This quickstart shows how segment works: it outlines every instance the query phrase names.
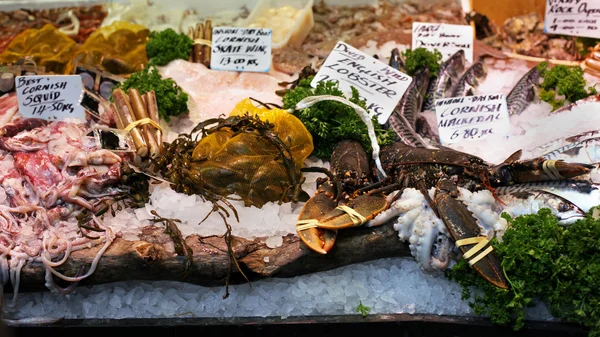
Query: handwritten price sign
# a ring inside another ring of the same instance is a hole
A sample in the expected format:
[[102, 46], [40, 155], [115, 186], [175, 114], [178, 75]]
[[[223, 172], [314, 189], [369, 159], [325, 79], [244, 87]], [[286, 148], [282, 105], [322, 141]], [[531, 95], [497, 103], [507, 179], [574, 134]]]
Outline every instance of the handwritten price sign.
[[484, 139], [491, 134], [508, 135], [510, 128], [510, 124], [506, 100], [503, 94], [498, 94], [494, 95], [483, 95], [442, 99], [434, 101], [440, 139], [441, 144], [449, 144], [458, 142]]
[[19, 111], [24, 117], [33, 118], [41, 118], [49, 120], [62, 120], [66, 118], [76, 118], [85, 120], [85, 112], [83, 108], [80, 104], [82, 97], [82, 78], [78, 75], [58, 75], [54, 76], [16, 76], [16, 88], [19, 107]]
[[412, 29], [412, 49], [420, 48], [424, 48], [431, 51], [435, 49], [439, 50], [443, 57], [444, 61], [461, 49], [464, 51], [466, 60], [471, 64], [473, 61], [473, 28], [468, 25], [456, 25], [437, 23], [432, 23], [414, 22]]
[[246, 28], [224, 27], [214, 27], [212, 34], [211, 65], [211, 69], [216, 70], [256, 72], [266, 72], [270, 71], [271, 61], [272, 30], [267, 28]]
[[545, 25], [544, 29], [545, 33], [578, 36], [585, 37], [600, 38], [600, 0], [547, 0], [546, 4]]
[[311, 86], [316, 87], [320, 81], [334, 81], [339, 83], [339, 89], [350, 97], [352, 87], [356, 88], [362, 98], [366, 99], [367, 109], [372, 116], [376, 115], [380, 124], [384, 124], [387, 120], [412, 81], [411, 77], [343, 42], [338, 42], [312, 81]]

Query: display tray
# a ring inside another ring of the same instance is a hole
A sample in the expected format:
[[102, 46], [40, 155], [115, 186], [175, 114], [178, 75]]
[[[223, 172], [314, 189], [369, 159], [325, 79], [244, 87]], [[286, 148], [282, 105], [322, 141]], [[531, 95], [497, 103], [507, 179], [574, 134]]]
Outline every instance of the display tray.
[[[141, 333], [145, 336], [220, 335], [369, 335], [376, 329], [403, 336], [588, 336], [588, 329], [553, 319], [544, 303], [525, 311], [526, 325], [519, 331], [493, 324], [488, 318], [477, 316], [461, 296], [461, 286], [433, 267], [434, 260], [417, 255], [417, 247], [449, 238], [437, 238], [442, 219], [432, 217], [432, 207], [411, 184], [399, 194], [412, 190], [420, 194], [399, 198], [406, 210], [374, 227], [340, 228], [334, 247], [325, 254], [317, 253], [302, 240], [297, 226], [303, 203], [267, 203], [260, 210], [232, 197], [241, 219], [213, 212], [218, 208], [195, 193], [179, 193], [163, 179], [173, 179], [163, 171], [148, 191], [146, 203], [116, 208], [91, 221], [93, 227], [77, 227], [75, 221], [59, 221], [64, 239], [49, 232], [35, 236], [35, 240], [19, 235], [25, 231], [13, 230], [9, 234], [32, 251], [0, 252], [0, 280], [5, 279], [3, 302], [12, 301], [13, 291], [18, 294], [16, 305], [0, 307], [0, 337], [40, 335], [64, 337], [99, 330], [103, 333]], [[395, 7], [387, 2], [376, 11], [371, 1], [356, 0], [363, 5], [361, 11], [330, 9], [314, 1], [314, 25], [302, 45], [274, 49], [270, 73], [218, 72], [193, 58], [205, 55], [205, 41], [192, 47], [191, 59], [178, 59], [159, 67], [160, 76], [172, 78], [189, 95], [188, 112], [169, 121], [154, 121], [163, 134], [153, 133], [149, 125], [121, 120], [123, 133], [144, 131], [149, 144], [154, 134], [167, 145], [199, 123], [232, 113], [245, 101], [284, 104], [278, 92], [309, 64], [319, 69], [339, 39], [388, 64], [389, 59], [410, 48], [411, 33], [410, 22], [427, 21], [464, 24], [457, 0], [444, 10], [438, 1], [436, 6], [419, 8], [425, 3]], [[527, 104], [510, 121], [511, 135], [493, 134], [486, 142], [440, 143], [436, 113], [432, 106], [415, 111], [414, 131], [409, 136], [417, 136], [428, 149], [452, 149], [479, 156], [490, 168], [512, 163], [514, 153], [525, 153], [521, 159], [541, 158], [552, 150], [553, 160], [544, 160], [543, 171], [554, 179], [558, 160], [579, 163], [592, 172], [581, 179], [589, 179], [590, 191], [600, 191], [591, 176], [597, 177], [600, 147], [598, 134], [600, 95], [593, 94], [555, 112], [549, 104], [538, 99], [530, 77], [541, 59], [529, 55], [509, 54], [477, 39], [473, 41], [473, 63], [462, 64], [450, 82], [473, 85], [465, 95], [502, 95]], [[126, 19], [148, 28], [126, 36], [132, 39], [168, 27], [185, 33], [185, 24], [203, 22], [205, 12], [184, 15], [174, 10], [168, 13], [157, 6], [143, 15], [137, 12], [147, 6], [141, 1], [119, 14], [119, 6], [109, 10], [107, 23]], [[494, 232], [505, 233], [499, 216], [502, 209], [514, 216], [536, 213], [540, 205], [532, 201], [524, 211], [500, 207], [492, 196], [468, 199], [479, 191], [461, 190], [465, 207], [493, 213], [485, 219]], [[245, 5], [246, 13], [259, 1], [223, 0], [204, 10], [228, 12], [213, 18], [213, 25], [239, 25], [241, 14], [225, 11]], [[153, 94], [139, 98], [131, 94], [105, 110], [119, 114], [127, 99], [157, 114]], [[325, 177], [323, 173], [305, 172], [302, 187], [307, 196], [315, 195], [317, 178]], [[110, 61], [103, 71], [118, 70], [129, 76], [133, 68], [121, 67], [120, 57], [102, 57]], [[22, 228], [32, 218], [18, 213], [48, 214], [34, 207], [26, 211], [11, 209]], [[19, 164], [38, 157], [24, 155], [18, 145], [5, 152], [20, 158], [18, 169], [32, 173]], [[304, 167], [331, 168], [328, 160], [305, 156]], [[130, 175], [133, 164], [111, 163], [115, 154], [102, 165], [117, 167]], [[597, 85], [598, 77], [588, 72], [582, 74], [585, 87]], [[600, 197], [585, 190], [589, 195], [584, 204], [600, 205]], [[395, 113], [406, 119], [404, 107], [412, 101], [407, 98]], [[500, 45], [508, 43], [503, 31], [492, 42]], [[41, 144], [40, 156], [59, 147]], [[425, 103], [422, 93], [412, 90], [414, 101]], [[550, 200], [556, 212], [564, 212], [564, 204]], [[364, 318], [356, 309], [364, 305], [372, 308]], [[398, 233], [404, 229], [405, 233], [429, 233], [422, 238]], [[558, 58], [551, 64], [583, 62]], [[466, 123], [467, 118], [455, 117], [452, 123]], [[51, 152], [62, 168], [60, 152]], [[85, 239], [79, 235], [85, 229], [91, 233]], [[87, 20], [92, 30], [100, 23]], [[468, 83], [467, 72], [478, 81]], [[48, 1], [29, 2], [43, 7]], [[66, 57], [62, 69], [72, 66]], [[0, 151], [0, 162], [9, 156]], [[73, 198], [71, 191], [59, 198]], [[531, 91], [533, 98], [518, 94]], [[73, 122], [71, 133], [80, 132]], [[79, 34], [80, 45], [87, 35]], [[417, 227], [427, 221], [431, 227]], [[181, 233], [171, 236], [174, 227]], [[176, 8], [190, 2], [179, 1]], [[427, 12], [410, 17], [419, 10]]]
[[68, 319], [48, 325], [41, 324], [27, 327], [17, 327], [9, 326], [6, 330], [6, 337], [30, 336], [34, 334], [42, 334], [46, 336], [75, 336], [92, 330], [110, 334], [131, 333], [139, 333], [145, 336], [181, 336], [199, 332], [204, 335], [255, 336], [305, 336], [312, 333], [320, 336], [347, 335], [352, 336], [367, 335], [375, 330], [391, 334], [409, 337], [442, 336], [486, 336], [490, 337], [503, 336], [545, 336], [549, 337], [568, 336], [574, 337], [587, 336], [588, 331], [577, 325], [556, 322], [528, 321], [522, 329], [516, 332], [510, 328], [493, 325], [487, 318], [418, 314], [411, 315], [403, 314], [392, 314], [388, 315], [369, 315], [365, 317], [354, 315], [311, 316], [280, 318], [260, 318], [246, 317], [224, 318], [179, 318], [135, 319]]

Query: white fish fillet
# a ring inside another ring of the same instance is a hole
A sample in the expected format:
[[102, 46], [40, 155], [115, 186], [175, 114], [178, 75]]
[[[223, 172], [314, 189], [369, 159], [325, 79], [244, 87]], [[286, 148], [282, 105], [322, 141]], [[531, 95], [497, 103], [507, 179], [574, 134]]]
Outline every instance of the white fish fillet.
[[285, 88], [277, 84], [283, 81], [293, 81], [293, 77], [272, 70], [270, 73], [260, 73], [217, 71], [209, 69], [202, 64], [189, 62], [181, 60], [176, 60], [163, 67], [159, 71], [163, 77], [170, 77], [191, 97], [188, 105], [190, 109], [189, 118], [195, 125], [204, 120], [222, 115], [228, 116], [237, 103], [246, 98], [251, 97], [266, 103], [282, 104], [281, 98], [274, 93], [275, 91]]

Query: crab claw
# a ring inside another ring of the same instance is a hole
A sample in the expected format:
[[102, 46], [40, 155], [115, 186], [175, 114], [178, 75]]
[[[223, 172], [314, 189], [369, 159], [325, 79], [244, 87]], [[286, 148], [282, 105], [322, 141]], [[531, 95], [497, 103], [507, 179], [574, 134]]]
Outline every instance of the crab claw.
[[508, 288], [507, 281], [503, 274], [500, 261], [486, 237], [481, 236], [480, 229], [471, 213], [464, 204], [455, 198], [458, 193], [457, 187], [449, 180], [443, 180], [439, 181], [434, 197], [435, 203], [435, 207], [440, 218], [446, 226], [451, 236], [463, 254], [463, 258], [468, 259], [471, 266], [482, 276], [489, 282], [498, 287], [504, 289]]
[[323, 229], [316, 226], [320, 218], [328, 212], [336, 208], [336, 204], [332, 198], [323, 193], [318, 193], [306, 202], [301, 211], [298, 219], [297, 228], [297, 232], [301, 240], [312, 250], [325, 255], [333, 246], [335, 242], [337, 234], [337, 231], [333, 230]]
[[560, 160], [549, 160], [542, 158], [536, 158], [530, 160], [520, 161], [516, 161], [507, 165], [501, 165], [495, 168], [496, 183], [507, 185], [517, 183], [570, 179], [589, 173], [595, 166], [582, 163], [571, 163]]
[[319, 221], [318, 227], [321, 228], [335, 230], [351, 227], [360, 226], [372, 219], [378, 214], [389, 208], [389, 200], [382, 194], [369, 195], [365, 194], [351, 200], [343, 206], [336, 207], [322, 217]]

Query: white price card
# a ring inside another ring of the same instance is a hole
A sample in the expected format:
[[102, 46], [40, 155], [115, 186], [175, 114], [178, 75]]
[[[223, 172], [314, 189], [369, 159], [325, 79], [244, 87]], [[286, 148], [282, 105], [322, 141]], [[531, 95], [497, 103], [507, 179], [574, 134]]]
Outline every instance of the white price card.
[[80, 104], [83, 95], [82, 88], [82, 79], [80, 75], [34, 75], [30, 76], [17, 76], [15, 84], [17, 95], [19, 111], [24, 117], [31, 118], [40, 118], [53, 121], [71, 118], [75, 118], [85, 120], [85, 110]]
[[473, 49], [474, 31], [472, 27], [468, 25], [457, 25], [437, 23], [433, 23], [413, 22], [412, 33], [412, 49], [423, 48], [432, 51], [436, 48], [442, 55], [442, 60], [444, 61], [461, 49], [464, 51], [466, 60], [471, 64], [473, 61]]
[[376, 115], [379, 123], [384, 125], [412, 81], [411, 77], [345, 43], [340, 41], [336, 45], [312, 81], [311, 86], [315, 88], [320, 81], [334, 81], [339, 84], [339, 88], [349, 99], [351, 95], [351, 87], [356, 88], [362, 98], [366, 99], [367, 109], [372, 117]]
[[248, 28], [226, 27], [214, 27], [212, 31], [211, 64], [211, 69], [216, 70], [248, 72], [269, 72], [271, 65], [272, 43], [272, 30], [268, 28]]
[[481, 140], [493, 134], [504, 135], [508, 135], [510, 130], [510, 123], [506, 100], [504, 94], [490, 94], [486, 95], [459, 97], [442, 99], [436, 100], [434, 104], [436, 113], [440, 142], [443, 144], [448, 144], [466, 141]]
[[547, 0], [546, 3], [544, 33], [552, 34], [567, 35], [596, 38], [600, 38], [600, 0]]

